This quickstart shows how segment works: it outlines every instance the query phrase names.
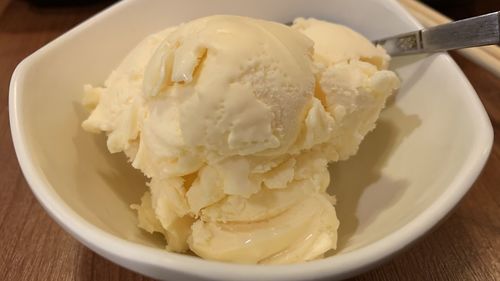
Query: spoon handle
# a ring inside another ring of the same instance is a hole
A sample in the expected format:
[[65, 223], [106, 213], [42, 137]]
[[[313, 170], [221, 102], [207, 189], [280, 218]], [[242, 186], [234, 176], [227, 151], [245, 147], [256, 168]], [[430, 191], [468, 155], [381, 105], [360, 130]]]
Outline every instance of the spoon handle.
[[389, 55], [396, 56], [421, 53], [427, 53], [488, 45], [500, 43], [500, 11], [461, 20], [416, 31], [382, 39], [373, 41], [374, 44], [379, 45], [385, 48]]

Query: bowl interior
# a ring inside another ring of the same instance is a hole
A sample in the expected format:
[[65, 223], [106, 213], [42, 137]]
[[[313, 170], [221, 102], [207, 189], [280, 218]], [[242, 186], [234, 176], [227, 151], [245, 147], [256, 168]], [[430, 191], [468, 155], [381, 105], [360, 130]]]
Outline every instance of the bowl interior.
[[[50, 188], [76, 213], [99, 228], [121, 238], [153, 247], [163, 247], [162, 238], [143, 233], [136, 226], [137, 218], [128, 205], [138, 202], [146, 188], [144, 177], [130, 166], [122, 154], [110, 155], [105, 146], [105, 136], [85, 133], [79, 125], [88, 114], [80, 104], [83, 84], [101, 84], [128, 51], [147, 34], [184, 21], [209, 14], [237, 14], [287, 22], [298, 16], [311, 16], [348, 25], [371, 38], [375, 38], [415, 29], [416, 25], [392, 1], [358, 0], [288, 1], [232, 1], [228, 0], [208, 1], [174, 1], [152, 0], [148, 1], [125, 1], [60, 38], [25, 61], [22, 74], [18, 79], [19, 118], [28, 151], [40, 177], [47, 183], [47, 187], [32, 188]], [[337, 210], [341, 224], [338, 254], [348, 252], [374, 242], [401, 228], [429, 206], [450, 187], [456, 176], [470, 168], [467, 163], [478, 152], [479, 138], [490, 125], [477, 122], [474, 118], [482, 108], [476, 105], [477, 99], [466, 80], [447, 55], [439, 54], [430, 56], [417, 56], [394, 59], [392, 65], [403, 81], [400, 91], [384, 111], [374, 132], [370, 133], [362, 144], [359, 153], [348, 161], [331, 165], [332, 192], [338, 196]]]

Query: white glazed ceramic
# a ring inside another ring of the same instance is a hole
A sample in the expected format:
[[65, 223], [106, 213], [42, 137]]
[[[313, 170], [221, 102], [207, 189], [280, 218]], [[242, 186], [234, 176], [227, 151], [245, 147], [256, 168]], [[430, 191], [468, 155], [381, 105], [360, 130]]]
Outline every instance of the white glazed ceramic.
[[93, 135], [82, 131], [79, 124], [87, 114], [80, 105], [83, 83], [101, 84], [129, 50], [147, 34], [194, 18], [214, 14], [237, 14], [287, 22], [298, 16], [311, 16], [349, 25], [372, 39], [415, 29], [419, 26], [394, 0], [328, 0], [306, 1], [292, 0], [256, 1], [214, 0], [207, 1], [183, 0], [122, 1], [78, 26], [25, 59], [17, 68], [12, 78], [10, 89], [10, 114], [13, 139], [21, 167], [35, 195], [50, 215], [77, 239], [99, 254], [127, 268], [158, 279], [177, 280], [302, 280], [322, 278], [341, 279], [361, 272], [378, 264], [421, 236], [446, 215], [466, 193], [484, 165], [492, 144], [492, 128], [484, 109], [470, 84], [450, 57], [445, 54], [394, 59], [393, 67], [402, 78], [403, 84], [397, 96], [383, 113], [376, 130], [368, 136], [355, 157], [332, 167], [332, 190], [338, 197], [337, 211], [341, 222], [339, 248], [335, 255], [317, 261], [291, 266], [255, 266], [220, 263], [164, 251], [161, 238], [142, 233], [136, 226], [136, 217], [129, 204], [137, 202], [145, 188], [143, 175], [130, 168], [122, 155], [111, 155], [107, 152], [103, 135]]

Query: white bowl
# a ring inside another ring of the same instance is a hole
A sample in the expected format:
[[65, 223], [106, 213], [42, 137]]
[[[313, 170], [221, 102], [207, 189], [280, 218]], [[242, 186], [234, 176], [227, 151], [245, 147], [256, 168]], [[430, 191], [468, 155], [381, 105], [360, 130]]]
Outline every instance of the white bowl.
[[340, 0], [306, 1], [293, 0], [259, 1], [131, 0], [121, 2], [78, 26], [25, 59], [15, 70], [10, 87], [10, 114], [13, 139], [21, 167], [35, 195], [51, 216], [78, 240], [99, 254], [127, 268], [158, 279], [186, 280], [301, 280], [328, 277], [332, 280], [348, 277], [378, 264], [422, 235], [446, 215], [465, 194], [480, 172], [490, 152], [493, 138], [491, 124], [475, 92], [458, 67], [447, 54], [394, 59], [393, 67], [402, 78], [403, 84], [396, 98], [383, 113], [376, 130], [367, 137], [356, 157], [333, 166], [333, 188], [338, 197], [337, 209], [341, 222], [339, 248], [335, 255], [321, 260], [290, 266], [265, 266], [237, 265], [203, 260], [195, 257], [166, 252], [162, 247], [161, 239], [141, 232], [136, 226], [136, 216], [128, 205], [137, 202], [145, 188], [143, 177], [131, 168], [122, 155], [110, 155], [105, 148], [104, 137], [83, 132], [79, 124], [87, 114], [80, 105], [83, 83], [100, 84], [131, 48], [147, 34], [194, 18], [212, 14], [237, 14], [287, 22], [298, 16], [311, 16], [349, 25], [372, 39], [415, 29], [420, 26], [394, 1], [374, 0]]

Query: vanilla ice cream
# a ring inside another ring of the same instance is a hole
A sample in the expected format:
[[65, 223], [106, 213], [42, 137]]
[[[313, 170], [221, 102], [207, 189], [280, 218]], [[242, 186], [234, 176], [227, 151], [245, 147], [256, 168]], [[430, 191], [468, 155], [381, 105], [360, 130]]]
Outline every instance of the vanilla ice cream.
[[236, 16], [210, 16], [167, 29], [144, 39], [124, 60], [101, 87], [85, 86], [84, 104], [93, 111], [82, 125], [86, 131], [107, 133], [107, 145], [110, 153], [125, 152], [134, 167], [141, 170], [149, 179], [149, 190], [142, 198], [140, 204], [131, 206], [138, 211], [139, 227], [147, 231], [162, 233], [165, 237], [168, 250], [179, 252], [191, 251], [203, 258], [230, 262], [279, 264], [306, 261], [322, 257], [325, 252], [336, 248], [338, 223], [334, 207], [335, 199], [326, 192], [330, 179], [327, 167], [329, 162], [345, 159], [354, 154], [364, 136], [373, 128], [386, 99], [398, 86], [398, 79], [393, 72], [386, 70], [389, 60], [384, 50], [374, 46], [362, 36], [346, 27], [312, 19], [297, 19], [291, 27], [272, 22]]

